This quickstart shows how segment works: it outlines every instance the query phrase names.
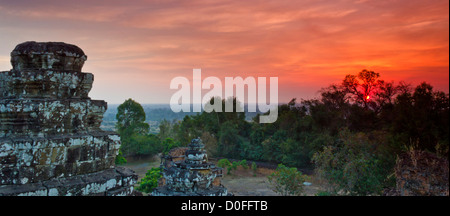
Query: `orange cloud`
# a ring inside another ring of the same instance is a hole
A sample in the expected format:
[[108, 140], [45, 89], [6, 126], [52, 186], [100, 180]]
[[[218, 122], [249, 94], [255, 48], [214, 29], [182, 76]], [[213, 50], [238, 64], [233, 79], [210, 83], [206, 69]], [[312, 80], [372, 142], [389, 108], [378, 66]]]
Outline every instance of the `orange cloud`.
[[191, 79], [193, 68], [202, 68], [203, 76], [216, 76], [222, 79], [226, 76], [279, 76], [279, 100], [287, 103], [292, 97], [303, 98], [316, 97], [319, 90], [327, 85], [340, 82], [346, 74], [354, 74], [365, 68], [381, 73], [382, 79], [399, 81], [403, 80], [416, 84], [425, 80], [440, 90], [448, 92], [449, 64], [449, 20], [448, 1], [435, 0], [431, 1], [412, 0], [394, 1], [352, 0], [336, 1], [319, 1], [315, 0], [295, 1], [280, 0], [274, 1], [208, 1], [204, 0], [182, 1], [149, 1], [143, 0], [127, 2], [117, 0], [107, 1], [69, 1], [11, 1], [0, 4], [0, 36], [5, 43], [0, 45], [0, 70], [11, 69], [5, 60], [16, 44], [27, 40], [46, 41], [63, 41], [79, 45], [89, 55], [84, 70], [95, 73], [96, 79], [92, 93], [94, 98], [103, 98], [112, 103], [120, 103], [131, 96], [143, 103], [167, 103], [173, 91], [169, 89], [170, 80], [176, 76], [184, 76]]

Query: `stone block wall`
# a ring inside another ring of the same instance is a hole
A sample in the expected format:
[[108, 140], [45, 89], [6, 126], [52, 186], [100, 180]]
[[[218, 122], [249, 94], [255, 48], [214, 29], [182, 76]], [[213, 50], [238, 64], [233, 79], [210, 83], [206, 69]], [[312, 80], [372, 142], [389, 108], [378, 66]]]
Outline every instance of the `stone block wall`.
[[21, 184], [32, 183], [58, 177], [65, 177], [95, 172], [114, 167], [114, 161], [120, 146], [120, 138], [116, 134], [108, 132], [100, 132], [87, 135], [54, 136], [45, 138], [38, 137], [34, 138], [0, 138], [0, 147], [1, 151], [0, 156], [0, 184]]
[[3, 72], [0, 75], [0, 97], [5, 98], [20, 98], [24, 97], [29, 98], [56, 98], [60, 99], [71, 98], [88, 98], [88, 94], [92, 87], [94, 79], [93, 74], [80, 72], [49, 69], [30, 70], [30, 69], [20, 71], [15, 69]]
[[22, 185], [0, 185], [0, 196], [88, 196], [127, 196], [134, 193], [134, 184], [137, 180], [137, 176], [133, 173], [126, 169], [117, 167], [118, 168], [113, 168], [94, 173], [79, 175], [63, 178], [55, 178], [45, 181], [39, 181], [34, 183], [30, 183]]
[[50, 99], [46, 100], [38, 99], [3, 99], [0, 104], [0, 137], [23, 136], [34, 136], [43, 137], [46, 135], [54, 135], [70, 133], [84, 133], [91, 131], [99, 130], [103, 114], [107, 108], [106, 101], [85, 99], [72, 99], [60, 100]]

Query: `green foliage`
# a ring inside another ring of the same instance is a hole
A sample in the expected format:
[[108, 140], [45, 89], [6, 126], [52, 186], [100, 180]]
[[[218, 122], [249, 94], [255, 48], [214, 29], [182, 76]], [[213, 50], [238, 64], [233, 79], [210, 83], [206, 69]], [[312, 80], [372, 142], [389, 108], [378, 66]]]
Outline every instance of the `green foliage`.
[[136, 189], [142, 192], [149, 193], [151, 193], [155, 187], [156, 188], [158, 185], [158, 180], [162, 177], [160, 168], [150, 168], [152, 169], [148, 170], [144, 178], [141, 179], [139, 183], [138, 181], [139, 186]]
[[[251, 130], [251, 124], [245, 120], [245, 112], [239, 112], [234, 108], [232, 112], [225, 112], [225, 104], [229, 102], [236, 106], [241, 103], [234, 98], [230, 98], [226, 100], [221, 100], [222, 112], [203, 112], [197, 115], [185, 116], [183, 120], [179, 122], [179, 124], [175, 130], [175, 139], [181, 143], [189, 143], [191, 139], [199, 137], [205, 140], [205, 147], [208, 153], [212, 153], [211, 156], [220, 157], [239, 158], [243, 156], [238, 149], [242, 149], [244, 145], [248, 144], [249, 140], [249, 134]], [[163, 131], [168, 131], [164, 129]]]
[[[278, 120], [270, 124], [260, 124], [258, 115], [251, 121], [246, 121], [245, 112], [239, 112], [235, 109], [231, 112], [204, 112], [186, 116], [179, 122], [161, 122], [159, 136], [161, 143], [151, 150], [154, 152], [158, 149], [165, 152], [172, 147], [189, 143], [191, 139], [200, 137], [204, 140], [205, 148], [210, 156], [231, 158], [237, 160], [243, 159], [276, 163], [281, 163], [289, 167], [315, 168], [322, 177], [329, 182], [330, 188], [326, 192], [331, 195], [338, 192], [346, 194], [357, 195], [379, 194], [383, 187], [392, 185], [394, 179], [386, 177], [392, 174], [396, 156], [413, 144], [419, 149], [435, 152], [442, 156], [448, 156], [449, 148], [449, 95], [439, 91], [434, 91], [432, 86], [423, 82], [415, 88], [401, 82], [397, 84], [383, 81], [379, 73], [367, 70], [363, 70], [355, 75], [346, 75], [340, 84], [331, 85], [322, 89], [319, 98], [297, 102], [295, 98], [288, 103], [278, 105]], [[134, 142], [141, 146], [132, 151], [146, 152], [147, 145], [141, 140], [127, 135], [128, 131], [124, 129], [123, 145]], [[220, 102], [224, 111], [226, 103], [241, 104], [234, 97]], [[229, 174], [240, 165], [230, 163], [223, 166]], [[176, 145], [163, 141], [167, 138], [172, 138]], [[123, 147], [124, 154], [129, 153]], [[132, 127], [128, 130], [134, 131]]]
[[239, 149], [242, 142], [243, 142], [241, 137], [236, 134], [239, 134], [238, 125], [234, 124], [232, 121], [228, 121], [221, 125], [219, 133], [219, 147], [218, 145], [219, 151], [224, 156], [234, 158], [238, 158], [239, 156], [239, 152], [235, 149]]
[[231, 174], [231, 165], [232, 165], [230, 161], [227, 159], [220, 159], [217, 164], [217, 166], [222, 168], [227, 169], [227, 174]]
[[144, 123], [146, 116], [144, 111], [141, 105], [132, 99], [128, 99], [122, 104], [117, 108], [117, 112], [116, 117], [117, 120], [116, 127], [118, 131], [121, 135], [125, 132], [128, 134], [132, 134], [136, 133], [143, 134], [148, 134], [149, 124]]
[[119, 152], [115, 159], [115, 164], [118, 165], [122, 165], [128, 162], [127, 161], [125, 158], [124, 158], [121, 150], [119, 150]]
[[159, 139], [156, 135], [150, 134], [146, 135], [135, 135], [132, 139], [133, 146], [132, 150], [135, 155], [152, 155], [156, 154], [161, 151], [161, 143]]
[[208, 157], [210, 157], [212, 158], [217, 156], [218, 154], [218, 145], [216, 137], [212, 134], [208, 132], [203, 132], [200, 138], [202, 138], [201, 139], [205, 146], [205, 150], [207, 151]]
[[181, 146], [180, 142], [175, 141], [174, 137], [179, 128], [178, 124], [172, 123], [165, 121], [160, 125], [161, 133], [157, 135], [151, 134], [148, 133], [148, 124], [144, 122], [145, 120], [145, 114], [141, 105], [130, 98], [118, 107], [118, 112], [116, 116], [118, 121], [116, 125], [121, 138], [121, 147], [120, 149], [123, 154], [122, 157], [118, 157], [118, 160], [124, 157], [123, 155], [128, 156], [152, 155], [160, 153], [167, 153], [170, 149]]
[[251, 167], [251, 168], [253, 172], [253, 176], [256, 176], [257, 170], [257, 166], [255, 162], [252, 162]]
[[160, 130], [158, 136], [159, 137], [161, 141], [163, 141], [167, 138], [172, 138], [172, 140], [175, 136], [175, 132], [174, 129], [177, 129], [173, 126], [176, 124], [173, 124], [167, 120], [163, 119], [159, 124], [159, 128]]
[[128, 99], [116, 109], [118, 109], [116, 116], [117, 121], [116, 126], [117, 130], [120, 135], [121, 139], [121, 149], [124, 155], [135, 155], [150, 154], [154, 144], [154, 140], [151, 139], [154, 138], [148, 135], [149, 125], [143, 121], [145, 121], [145, 113], [141, 105], [133, 100], [132, 99]]
[[377, 153], [374, 149], [380, 140], [374, 141], [369, 140], [369, 136], [363, 133], [354, 134], [345, 129], [340, 135], [340, 138], [336, 144], [324, 147], [322, 151], [316, 153], [313, 158], [316, 166], [316, 172], [319, 177], [327, 181], [329, 187], [326, 191], [332, 194], [337, 194], [340, 192], [351, 195], [364, 195], [379, 194], [385, 185], [385, 181], [391, 169], [384, 169]]
[[283, 156], [281, 152], [280, 146], [279, 144], [283, 142], [287, 135], [286, 131], [282, 130], [278, 130], [274, 135], [267, 139], [262, 142], [261, 145], [263, 146], [264, 154], [263, 152], [263, 157], [267, 160], [271, 162], [274, 162], [281, 161], [282, 157]]
[[166, 138], [162, 143], [162, 152], [163, 154], [167, 154], [172, 148], [180, 147], [181, 145], [180, 143], [175, 141], [174, 139], [170, 138]]
[[243, 167], [244, 169], [248, 169], [249, 168], [246, 160], [245, 159], [240, 161], [239, 160], [239, 165]]
[[277, 193], [281, 194], [283, 196], [297, 196], [303, 194], [304, 188], [303, 182], [308, 178], [295, 168], [291, 168], [287, 167], [280, 163], [275, 171], [275, 172], [268, 176], [268, 180], [272, 190]]
[[231, 162], [227, 159], [221, 159], [217, 162], [217, 166], [223, 168], [229, 167], [231, 166]]
[[232, 174], [230, 173], [234, 170], [237, 170], [238, 166], [240, 166], [244, 168], [244, 169], [248, 169], [247, 161], [245, 160], [237, 161], [233, 161], [232, 163], [227, 159], [221, 159], [217, 162], [217, 166], [222, 168], [226, 168], [227, 170], [227, 174]]
[[[431, 151], [432, 152], [436, 151], [436, 147], [443, 149], [448, 148], [449, 144], [449, 95], [442, 92], [434, 91], [432, 86], [424, 82], [417, 86], [412, 94], [407, 91], [397, 97], [393, 107], [390, 113], [385, 115], [392, 121], [389, 128], [393, 133], [397, 135], [397, 142], [399, 142], [406, 146], [416, 145], [418, 149]], [[445, 153], [448, 157], [448, 152]]]
[[226, 168], [227, 170], [227, 175], [230, 175], [232, 170], [232, 167], [230, 166]]
[[237, 161], [233, 161], [231, 167], [232, 170], [236, 170], [239, 164], [239, 162]]

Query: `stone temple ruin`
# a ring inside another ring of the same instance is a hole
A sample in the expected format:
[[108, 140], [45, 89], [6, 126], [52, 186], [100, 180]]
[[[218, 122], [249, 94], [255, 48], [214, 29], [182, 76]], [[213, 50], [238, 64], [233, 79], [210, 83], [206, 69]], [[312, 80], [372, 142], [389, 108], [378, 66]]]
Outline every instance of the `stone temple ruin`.
[[208, 162], [208, 158], [201, 139], [193, 139], [187, 148], [179, 148], [171, 150], [168, 155], [162, 157], [161, 167], [163, 168], [163, 181], [161, 186], [154, 189], [151, 195], [154, 196], [224, 196], [231, 195], [224, 186], [221, 185], [222, 169], [223, 168], [217, 167], [213, 164]]
[[76, 46], [59, 42], [39, 43], [35, 42], [26, 42], [16, 46], [11, 53], [12, 70], [0, 72], [0, 195], [7, 196], [23, 195], [56, 196], [102, 195], [107, 196], [133, 194], [133, 185], [137, 180], [137, 175], [131, 170], [114, 166], [114, 162], [120, 146], [120, 138], [116, 133], [103, 131], [99, 128], [103, 115], [107, 108], [107, 102], [100, 100], [91, 100], [88, 96], [94, 80], [93, 74], [81, 72], [82, 67], [87, 58], [83, 51]]

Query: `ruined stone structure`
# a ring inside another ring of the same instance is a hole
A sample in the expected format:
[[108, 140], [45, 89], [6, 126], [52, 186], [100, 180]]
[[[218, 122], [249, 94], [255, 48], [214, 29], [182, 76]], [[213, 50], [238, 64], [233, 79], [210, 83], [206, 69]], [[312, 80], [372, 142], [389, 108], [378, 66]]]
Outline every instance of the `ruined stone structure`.
[[[222, 169], [208, 162], [208, 158], [201, 139], [193, 139], [187, 148], [179, 148], [173, 155], [170, 153], [163, 158], [161, 165], [163, 169], [163, 185], [154, 189], [151, 195], [154, 196], [225, 196], [230, 195], [225, 187], [222, 186], [220, 180], [222, 176]], [[184, 160], [180, 160], [180, 151], [184, 151]]]
[[26, 42], [16, 46], [11, 53], [12, 70], [0, 72], [0, 195], [37, 195], [41, 196], [64, 195], [131, 195], [133, 191], [133, 185], [137, 180], [137, 175], [132, 171], [124, 168], [114, 167], [114, 162], [120, 146], [120, 138], [115, 132], [106, 132], [99, 129], [103, 114], [107, 108], [107, 102], [100, 100], [91, 100], [88, 95], [93, 83], [94, 78], [93, 74], [80, 72], [87, 57], [81, 49], [73, 45], [57, 42], [38, 43], [34, 42]]

